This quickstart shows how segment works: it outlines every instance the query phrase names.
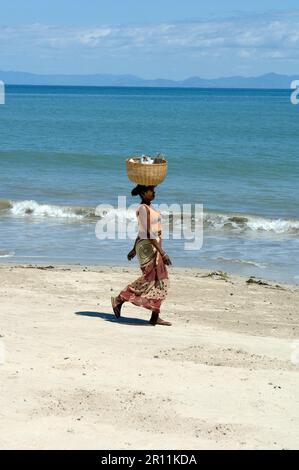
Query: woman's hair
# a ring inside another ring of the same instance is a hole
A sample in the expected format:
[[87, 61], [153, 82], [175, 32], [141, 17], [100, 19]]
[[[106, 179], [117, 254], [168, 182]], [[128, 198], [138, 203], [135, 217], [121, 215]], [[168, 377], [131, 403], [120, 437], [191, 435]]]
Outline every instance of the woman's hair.
[[144, 193], [148, 190], [153, 188], [155, 186], [151, 186], [139, 185], [139, 184], [133, 188], [130, 195], [135, 196], [139, 195], [141, 197], [143, 193]]

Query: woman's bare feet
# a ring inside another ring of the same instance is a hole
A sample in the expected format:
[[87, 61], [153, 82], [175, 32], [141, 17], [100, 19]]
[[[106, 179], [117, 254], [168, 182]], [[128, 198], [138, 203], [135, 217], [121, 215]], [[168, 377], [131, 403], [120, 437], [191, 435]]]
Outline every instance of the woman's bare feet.
[[152, 315], [150, 320], [149, 321], [150, 324], [154, 326], [157, 325], [171, 326], [172, 325], [171, 322], [166, 321], [161, 318], [160, 319], [159, 313], [153, 312], [152, 311]]
[[117, 297], [111, 297], [111, 302], [112, 306], [115, 316], [117, 319], [120, 318], [121, 314], [121, 309], [123, 302], [117, 302]]
[[156, 323], [156, 325], [160, 325], [171, 326], [172, 324], [171, 322], [163, 320], [163, 319], [159, 317]]

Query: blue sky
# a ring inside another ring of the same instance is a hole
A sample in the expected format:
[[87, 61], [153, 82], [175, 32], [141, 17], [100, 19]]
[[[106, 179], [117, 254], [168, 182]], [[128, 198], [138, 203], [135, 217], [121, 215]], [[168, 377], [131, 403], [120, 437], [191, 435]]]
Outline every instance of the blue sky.
[[132, 74], [147, 78], [169, 78], [180, 79], [196, 75], [206, 78], [235, 75], [257, 75], [269, 72], [297, 74], [299, 61], [299, 1], [254, 0], [250, 2], [230, 0], [171, 0], [109, 0], [46, 0], [13, 0], [7, 1], [0, 0], [0, 70], [17, 70], [39, 73], [97, 73]]

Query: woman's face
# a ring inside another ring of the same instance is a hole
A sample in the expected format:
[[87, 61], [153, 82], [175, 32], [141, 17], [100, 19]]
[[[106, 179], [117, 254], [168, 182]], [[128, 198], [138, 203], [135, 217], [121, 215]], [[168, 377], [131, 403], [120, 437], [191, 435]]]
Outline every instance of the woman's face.
[[149, 202], [153, 200], [155, 197], [155, 186], [151, 186], [144, 194], [143, 192], [143, 199]]

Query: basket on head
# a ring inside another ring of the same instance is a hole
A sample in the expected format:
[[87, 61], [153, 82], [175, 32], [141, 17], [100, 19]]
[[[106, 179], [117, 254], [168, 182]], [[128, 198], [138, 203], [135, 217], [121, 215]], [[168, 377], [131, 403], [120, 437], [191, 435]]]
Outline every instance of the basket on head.
[[162, 183], [166, 177], [167, 171], [167, 161], [163, 159], [159, 159], [159, 163], [145, 164], [141, 163], [141, 157], [131, 157], [126, 160], [126, 169], [128, 177], [132, 182], [142, 185], [148, 186], [153, 185], [155, 186]]

